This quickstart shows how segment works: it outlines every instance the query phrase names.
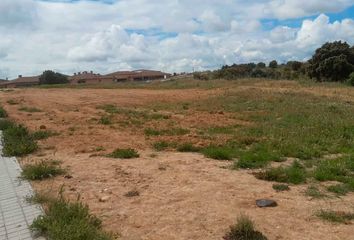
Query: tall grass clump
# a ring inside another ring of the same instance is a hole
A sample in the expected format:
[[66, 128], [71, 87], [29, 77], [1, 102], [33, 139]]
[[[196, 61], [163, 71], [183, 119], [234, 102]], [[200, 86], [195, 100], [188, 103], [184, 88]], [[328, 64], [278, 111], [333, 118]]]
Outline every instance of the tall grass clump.
[[0, 118], [6, 118], [8, 116], [7, 113], [4, 108], [0, 106]]
[[286, 183], [299, 184], [306, 182], [306, 170], [299, 162], [295, 161], [290, 167], [286, 167], [270, 168], [263, 171], [255, 174], [257, 178], [262, 180], [273, 181], [282, 183]]
[[21, 125], [13, 124], [9, 122], [4, 122], [2, 127], [6, 126], [3, 132], [3, 137], [4, 145], [3, 152], [5, 156], [23, 156], [27, 154], [29, 154], [37, 150], [38, 146], [33, 137], [29, 132], [27, 128]]
[[129, 149], [117, 149], [112, 152], [113, 153], [106, 155], [109, 157], [114, 158], [127, 159], [138, 158], [140, 156], [136, 150], [131, 148], [127, 148]]
[[94, 215], [90, 214], [88, 206], [78, 201], [76, 202], [70, 202], [62, 197], [58, 199], [51, 199], [45, 204], [46, 214], [41, 216], [36, 219], [31, 226], [31, 230], [37, 231], [41, 235], [47, 239], [56, 240], [112, 240], [111, 236], [103, 231], [102, 228], [101, 220]]
[[208, 147], [203, 149], [202, 152], [203, 153], [205, 157], [218, 160], [232, 160], [234, 157], [234, 150], [229, 147], [225, 146], [214, 146], [212, 145]]
[[229, 232], [222, 238], [225, 240], [267, 240], [267, 237], [265, 236], [260, 232], [255, 230], [254, 224], [252, 220], [248, 217], [243, 215], [238, 218], [236, 225], [231, 226]]
[[21, 177], [28, 180], [41, 180], [57, 176], [65, 173], [65, 170], [60, 167], [55, 161], [45, 162], [47, 161], [42, 161], [38, 163], [25, 165], [21, 174]]

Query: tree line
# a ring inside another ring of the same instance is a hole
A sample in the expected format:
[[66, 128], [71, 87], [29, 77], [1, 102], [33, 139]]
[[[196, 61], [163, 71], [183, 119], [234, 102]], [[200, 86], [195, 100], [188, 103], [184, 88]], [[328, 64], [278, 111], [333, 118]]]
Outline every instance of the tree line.
[[203, 80], [212, 79], [228, 79], [251, 78], [287, 79], [292, 79], [309, 78], [321, 82], [325, 81], [342, 82], [350, 80], [351, 84], [354, 85], [354, 46], [351, 47], [348, 43], [340, 41], [326, 43], [316, 50], [314, 54], [310, 60], [306, 62], [294, 61], [289, 61], [286, 63], [280, 64], [275, 60], [271, 61], [268, 66], [262, 62], [256, 63], [236, 64], [223, 66], [221, 69], [214, 71], [200, 72], [194, 73], [194, 78]]

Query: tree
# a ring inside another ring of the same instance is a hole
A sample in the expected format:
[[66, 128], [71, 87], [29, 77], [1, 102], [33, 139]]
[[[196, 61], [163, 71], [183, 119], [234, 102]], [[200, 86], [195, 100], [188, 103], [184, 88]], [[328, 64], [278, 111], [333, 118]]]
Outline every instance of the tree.
[[61, 84], [68, 83], [69, 81], [66, 75], [49, 70], [47, 70], [43, 72], [43, 73], [40, 77], [40, 84]]
[[350, 47], [346, 42], [336, 41], [334, 42], [325, 44], [321, 47], [317, 49], [315, 53], [309, 61], [308, 73], [311, 78], [316, 78], [317, 81], [345, 81], [354, 70], [354, 47]]
[[262, 62], [259, 62], [257, 65], [258, 68], [266, 68], [266, 64]]
[[274, 69], [278, 67], [278, 64], [276, 60], [274, 60], [269, 63], [269, 67]]
[[287, 67], [294, 71], [299, 71], [301, 68], [303, 64], [302, 62], [296, 61], [288, 61], [286, 65]]

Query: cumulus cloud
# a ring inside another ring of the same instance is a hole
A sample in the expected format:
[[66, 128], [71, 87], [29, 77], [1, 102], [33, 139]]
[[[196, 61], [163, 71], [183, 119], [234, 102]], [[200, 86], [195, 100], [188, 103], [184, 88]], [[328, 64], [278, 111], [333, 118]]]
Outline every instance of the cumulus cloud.
[[[2, 35], [0, 42], [0, 57], [1, 63], [0, 78], [13, 77], [19, 74], [38, 74], [45, 69], [52, 69], [70, 74], [75, 71], [92, 70], [104, 73], [121, 69], [152, 68], [171, 72], [210, 69], [217, 68], [224, 64], [231, 64], [235, 62], [268, 61], [275, 59], [282, 61], [307, 59], [316, 48], [327, 41], [342, 40], [354, 44], [354, 21], [350, 18], [332, 22], [326, 13], [339, 12], [354, 4], [354, 0], [336, 0], [324, 2], [320, 0], [257, 0], [253, 1], [231, 0], [180, 0], [176, 1], [148, 0], [130, 0], [110, 1], [108, 5], [100, 1], [73, 1], [7, 0], [0, 0], [0, 28]], [[263, 25], [264, 19], [285, 20], [290, 23], [294, 19], [311, 16], [318, 15], [318, 17], [305, 20], [297, 27], [279, 25], [272, 28]]]

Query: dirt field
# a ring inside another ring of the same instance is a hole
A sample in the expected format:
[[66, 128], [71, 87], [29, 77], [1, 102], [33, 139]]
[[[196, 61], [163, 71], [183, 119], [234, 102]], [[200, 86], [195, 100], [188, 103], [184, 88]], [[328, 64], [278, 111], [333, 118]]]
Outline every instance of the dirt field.
[[[32, 130], [38, 130], [41, 126], [60, 134], [40, 142], [40, 151], [21, 160], [23, 164], [44, 159], [54, 159], [62, 161], [62, 165], [69, 169], [70, 179], [61, 176], [50, 180], [33, 183], [37, 191], [56, 191], [64, 184], [67, 196], [75, 200], [79, 196], [84, 203], [88, 204], [92, 212], [102, 219], [105, 229], [120, 234], [122, 240], [208, 240], [221, 239], [240, 214], [245, 213], [253, 219], [257, 228], [270, 239], [349, 240], [354, 239], [353, 225], [327, 223], [313, 215], [321, 208], [354, 211], [354, 195], [351, 193], [340, 198], [313, 199], [304, 195], [307, 185], [290, 186], [292, 191], [279, 193], [273, 190], [271, 182], [258, 180], [252, 175], [250, 170], [240, 170], [234, 171], [227, 168], [231, 163], [209, 159], [198, 153], [178, 153], [174, 151], [155, 152], [150, 145], [156, 140], [190, 141], [199, 146], [205, 146], [214, 141], [223, 141], [228, 137], [222, 134], [216, 138], [200, 138], [197, 132], [203, 127], [234, 125], [246, 126], [254, 124], [239, 114], [231, 114], [227, 112], [202, 111], [187, 109], [189, 104], [232, 91], [241, 93], [251, 89], [260, 89], [267, 92], [299, 92], [321, 97], [335, 97], [347, 102], [354, 102], [354, 90], [349, 88], [315, 86], [307, 86], [292, 82], [263, 82], [210, 89], [177, 89], [171, 90], [121, 89], [17, 89], [13, 92], [0, 92], [0, 101], [12, 119], [24, 124]], [[113, 104], [122, 108], [161, 114], [170, 118], [165, 121], [158, 119], [127, 119], [125, 115], [114, 116], [114, 124], [108, 125], [98, 124], [99, 118], [106, 114], [98, 107], [106, 104]], [[166, 136], [153, 137], [144, 135], [144, 129], [157, 126], [189, 128], [191, 133], [181, 136]], [[137, 148], [141, 158], [129, 160], [120, 160], [107, 158], [103, 155], [111, 152], [116, 148]], [[264, 210], [256, 207], [255, 200], [260, 198], [270, 198], [276, 200], [280, 206]], [[39, 108], [41, 112], [29, 112], [19, 111], [19, 106], [29, 106]], [[141, 195], [134, 197], [125, 197], [126, 192], [137, 190]], [[110, 198], [102, 203], [99, 199], [106, 196]], [[10, 100], [14, 100], [17, 104], [6, 104]]]

